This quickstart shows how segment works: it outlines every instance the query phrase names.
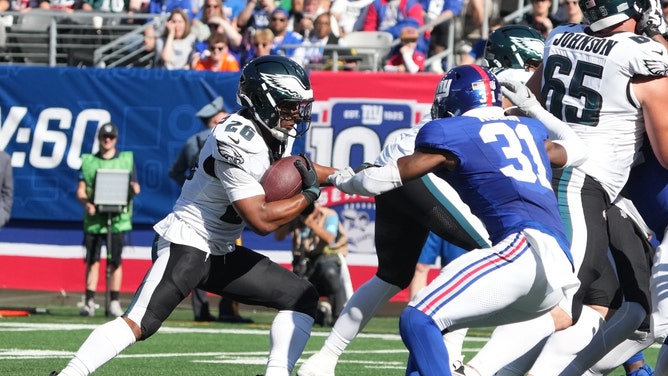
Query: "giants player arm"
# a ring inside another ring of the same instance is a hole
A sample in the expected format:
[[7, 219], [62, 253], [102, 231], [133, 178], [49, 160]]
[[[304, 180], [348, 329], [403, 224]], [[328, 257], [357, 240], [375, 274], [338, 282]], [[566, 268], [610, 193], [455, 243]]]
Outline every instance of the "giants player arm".
[[654, 153], [657, 159], [664, 168], [668, 168], [668, 117], [665, 116], [665, 98], [668, 98], [668, 77], [664, 76], [658, 77], [638, 77], [633, 79], [632, 84], [633, 91], [642, 107], [645, 126], [648, 137]]
[[338, 189], [350, 194], [359, 194], [365, 196], [374, 196], [402, 186], [404, 182], [417, 179], [429, 173], [442, 169], [453, 170], [460, 161], [451, 153], [443, 150], [419, 149], [412, 154], [402, 157], [395, 161], [391, 160], [385, 165], [380, 167], [376, 166], [364, 169], [350, 178], [338, 172], [330, 176], [330, 180]]

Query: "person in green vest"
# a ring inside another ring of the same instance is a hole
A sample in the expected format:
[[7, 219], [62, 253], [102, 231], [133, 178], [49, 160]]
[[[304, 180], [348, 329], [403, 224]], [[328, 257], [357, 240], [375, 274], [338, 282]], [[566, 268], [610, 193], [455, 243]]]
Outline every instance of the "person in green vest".
[[121, 256], [125, 241], [125, 233], [132, 229], [132, 198], [140, 193], [140, 186], [138, 182], [133, 155], [130, 151], [119, 152], [116, 148], [118, 140], [118, 128], [112, 123], [106, 123], [100, 127], [98, 133], [99, 151], [95, 154], [83, 154], [77, 190], [77, 198], [84, 208], [84, 221], [83, 219], [86, 271], [86, 281], [85, 300], [80, 313], [83, 316], [94, 316], [96, 307], [94, 299], [98, 282], [100, 256], [102, 243], [107, 241], [107, 213], [99, 213], [98, 208], [93, 201], [95, 188], [94, 184], [97, 171], [102, 169], [126, 170], [130, 176], [129, 195], [127, 205], [123, 207], [121, 212], [113, 215], [111, 243], [111, 257], [108, 261], [111, 268], [111, 274], [109, 282], [110, 295], [108, 312], [117, 317], [123, 314], [119, 300], [119, 296], [122, 279]]

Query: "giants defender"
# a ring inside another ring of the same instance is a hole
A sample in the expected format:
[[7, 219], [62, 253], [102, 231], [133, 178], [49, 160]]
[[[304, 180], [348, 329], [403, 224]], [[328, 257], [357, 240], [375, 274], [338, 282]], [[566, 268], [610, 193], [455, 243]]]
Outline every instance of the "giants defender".
[[272, 162], [289, 152], [289, 136], [296, 137], [306, 132], [309, 126], [313, 93], [310, 83], [303, 69], [290, 59], [279, 56], [266, 56], [252, 60], [243, 68], [239, 83], [238, 99], [243, 108], [223, 119], [210, 134], [201, 151], [197, 168], [192, 177], [186, 181], [171, 213], [154, 226], [157, 235], [153, 250], [155, 260], [124, 315], [95, 329], [59, 376], [88, 375], [138, 340], [143, 340], [153, 335], [182, 300], [195, 288], [227, 296], [241, 303], [263, 305], [278, 310], [270, 331], [271, 347], [264, 375], [289, 376], [307, 341], [314, 321], [318, 297], [315, 288], [308, 282], [262, 255], [235, 243], [245, 226], [264, 235], [293, 220], [319, 197], [318, 180], [325, 181], [332, 169], [319, 166], [320, 171], [315, 171], [313, 165], [295, 164], [302, 174], [303, 192], [294, 197], [269, 203], [265, 202], [265, 192], [258, 181]]
[[494, 247], [474, 250], [447, 264], [436, 279], [414, 297], [401, 315], [400, 334], [410, 353], [406, 375], [451, 375], [450, 366], [446, 349], [441, 338], [443, 332], [461, 328], [499, 325], [532, 318], [549, 311], [575, 291], [579, 284], [575, 276], [567, 240], [555, 197], [550, 185], [550, 161], [563, 166], [575, 162], [562, 145], [550, 141], [544, 124], [534, 119], [504, 115], [501, 105], [501, 89], [496, 77], [485, 69], [475, 65], [465, 65], [451, 69], [439, 83], [432, 108], [432, 121], [424, 125], [417, 135], [414, 152], [382, 167], [370, 167], [350, 178], [338, 172], [329, 177], [330, 181], [345, 192], [366, 195], [375, 195], [401, 186], [406, 182], [432, 172], [449, 183], [487, 228]]
[[[573, 313], [577, 321], [574, 326], [551, 335], [537, 360], [528, 373], [536, 375], [555, 374], [580, 375], [604, 354], [630, 335], [644, 320], [650, 308], [648, 287], [649, 273], [642, 244], [645, 240], [629, 226], [609, 228], [612, 223], [606, 220], [606, 215], [621, 215], [611, 207], [625, 184], [646, 130], [655, 153], [662, 164], [668, 165], [668, 120], [665, 116], [665, 99], [668, 94], [668, 54], [662, 44], [655, 42], [662, 39], [656, 29], [659, 8], [652, 1], [618, 0], [582, 0], [578, 3], [591, 25], [565, 25], [555, 28], [547, 38], [543, 63], [527, 84], [534, 93], [539, 93], [549, 111], [569, 124], [588, 146], [591, 156], [582, 166], [555, 172], [553, 182], [571, 241], [571, 247], [581, 285], [573, 304]], [[612, 240], [621, 252], [613, 252], [625, 301], [620, 314], [612, 316], [611, 321], [601, 327], [610, 316], [611, 299], [604, 290], [597, 290], [601, 295], [595, 296], [590, 288], [593, 281], [602, 273], [600, 266], [608, 266], [607, 249]], [[534, 327], [530, 331], [521, 323], [508, 333], [505, 343], [537, 333]], [[470, 363], [482, 376], [496, 372], [474, 358]], [[616, 239], [608, 238], [609, 232], [617, 235]]]

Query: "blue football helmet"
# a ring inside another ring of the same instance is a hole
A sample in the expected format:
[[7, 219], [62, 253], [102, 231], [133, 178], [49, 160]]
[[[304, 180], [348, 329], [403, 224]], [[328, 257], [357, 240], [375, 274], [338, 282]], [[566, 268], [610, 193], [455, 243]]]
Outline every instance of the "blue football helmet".
[[435, 92], [434, 101], [431, 110], [432, 119], [436, 119], [457, 116], [475, 108], [496, 106], [501, 107], [502, 103], [501, 87], [496, 77], [487, 69], [478, 65], [472, 64], [458, 66], [448, 71], [440, 81]]

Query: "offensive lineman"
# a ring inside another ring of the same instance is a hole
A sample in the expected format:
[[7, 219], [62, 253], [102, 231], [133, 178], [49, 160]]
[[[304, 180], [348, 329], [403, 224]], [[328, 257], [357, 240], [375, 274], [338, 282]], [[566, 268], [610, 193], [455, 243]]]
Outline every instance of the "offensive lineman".
[[195, 288], [230, 297], [242, 303], [264, 305], [278, 310], [270, 331], [271, 345], [265, 375], [289, 376], [309, 338], [319, 296], [311, 284], [266, 257], [235, 243], [245, 226], [260, 234], [268, 234], [294, 219], [319, 197], [319, 181], [325, 182], [327, 177], [335, 169], [319, 166], [317, 172], [309, 160], [306, 166], [296, 163], [303, 180], [302, 194], [283, 200], [267, 203], [259, 180], [272, 161], [290, 153], [289, 137], [302, 136], [309, 128], [313, 93], [310, 82], [302, 68], [291, 60], [281, 56], [265, 56], [253, 60], [244, 67], [239, 82], [238, 101], [244, 108], [223, 119], [210, 134], [200, 154], [199, 165], [191, 179], [186, 181], [171, 214], [154, 226], [157, 235], [153, 250], [155, 261], [124, 315], [95, 329], [59, 376], [89, 375], [136, 341], [150, 337], [183, 299]]

